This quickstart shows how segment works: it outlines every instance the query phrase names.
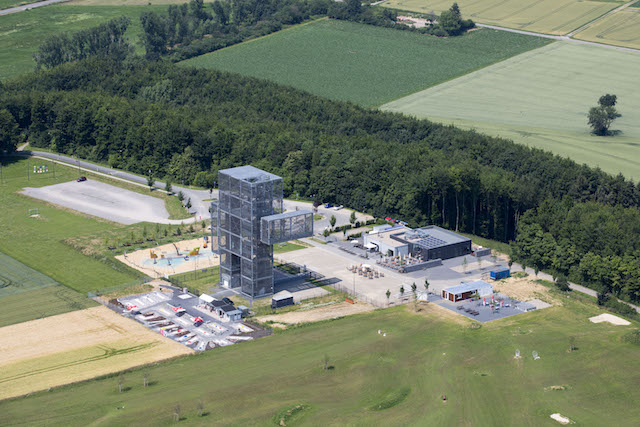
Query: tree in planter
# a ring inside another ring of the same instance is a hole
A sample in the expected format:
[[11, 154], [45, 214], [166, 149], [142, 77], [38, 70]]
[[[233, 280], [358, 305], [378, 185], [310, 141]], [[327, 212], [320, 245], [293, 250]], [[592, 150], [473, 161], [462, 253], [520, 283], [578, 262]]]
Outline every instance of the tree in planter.
[[152, 191], [155, 181], [153, 177], [150, 174], [147, 178], [147, 185], [149, 186], [149, 190]]
[[168, 179], [165, 185], [165, 190], [170, 196], [172, 193], [172, 186], [170, 181]]
[[336, 223], [336, 219], [334, 215], [332, 215], [330, 219], [330, 224], [332, 228], [334, 227]]
[[389, 302], [391, 294], [390, 290], [387, 290], [385, 294], [387, 298], [387, 306], [389, 306], [390, 302]]
[[356, 220], [356, 216], [355, 211], [352, 211], [350, 217], [350, 222], [352, 225], [355, 224]]

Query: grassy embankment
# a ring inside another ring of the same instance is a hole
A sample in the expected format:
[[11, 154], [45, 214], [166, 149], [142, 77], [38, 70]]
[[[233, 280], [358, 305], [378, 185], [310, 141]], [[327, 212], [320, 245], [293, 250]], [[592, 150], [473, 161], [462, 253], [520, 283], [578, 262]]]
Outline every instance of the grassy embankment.
[[[471, 329], [469, 320], [431, 305], [416, 314], [404, 306], [291, 329], [273, 336], [126, 373], [123, 378], [130, 390], [119, 394], [117, 377], [87, 382], [0, 403], [0, 424], [87, 425], [96, 422], [165, 425], [172, 421], [175, 404], [180, 406], [183, 420], [198, 425], [210, 424], [267, 425], [287, 413], [301, 423], [368, 425], [372, 424], [475, 425], [513, 424], [528, 426], [558, 425], [548, 416], [558, 412], [583, 425], [634, 425], [640, 416], [640, 407], [635, 404], [640, 395], [637, 383], [640, 379], [640, 347], [622, 340], [637, 325], [626, 327], [590, 323], [588, 317], [601, 313], [596, 307], [563, 297], [563, 305], [487, 323], [478, 329]], [[142, 385], [143, 371], [148, 371], [154, 385], [145, 389]], [[208, 415], [202, 418], [197, 417], [197, 403], [200, 398]], [[537, 351], [542, 359], [533, 361], [531, 351]], [[323, 370], [325, 354], [332, 369]], [[515, 349], [520, 349], [521, 359], [514, 359]], [[305, 406], [304, 411], [291, 411], [299, 405]], [[571, 341], [578, 348], [568, 352]], [[386, 332], [386, 337], [377, 334], [378, 328]]]

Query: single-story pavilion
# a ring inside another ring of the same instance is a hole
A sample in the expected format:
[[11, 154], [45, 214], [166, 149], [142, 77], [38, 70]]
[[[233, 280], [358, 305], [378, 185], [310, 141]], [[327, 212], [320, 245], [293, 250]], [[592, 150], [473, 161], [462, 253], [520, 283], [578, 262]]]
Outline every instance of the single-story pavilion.
[[493, 288], [491, 284], [481, 280], [477, 280], [477, 281], [459, 284], [442, 290], [442, 298], [446, 299], [452, 302], [456, 302], [471, 298], [476, 294], [480, 297], [492, 296], [493, 292]]

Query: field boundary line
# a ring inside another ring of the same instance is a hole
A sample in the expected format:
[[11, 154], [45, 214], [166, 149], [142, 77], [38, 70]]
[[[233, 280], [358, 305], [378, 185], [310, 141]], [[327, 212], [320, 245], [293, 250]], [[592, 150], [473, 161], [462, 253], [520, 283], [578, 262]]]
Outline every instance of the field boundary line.
[[300, 28], [313, 23], [319, 22], [325, 20], [329, 20], [330, 18], [325, 16], [325, 17], [318, 18], [310, 21], [299, 24], [294, 25], [290, 27], [280, 30], [255, 38], [247, 40], [210, 52], [205, 53], [192, 58], [189, 58], [179, 62], [180, 63], [188, 61], [188, 60], [202, 57], [243, 45], [253, 42], [261, 40], [288, 31]]
[[577, 28], [570, 32], [565, 35], [566, 37], [571, 38], [575, 35], [587, 29], [597, 22], [604, 19], [610, 15], [612, 15], [626, 8], [635, 2], [637, 0], [631, 0], [626, 3], [595, 18], [582, 26]]

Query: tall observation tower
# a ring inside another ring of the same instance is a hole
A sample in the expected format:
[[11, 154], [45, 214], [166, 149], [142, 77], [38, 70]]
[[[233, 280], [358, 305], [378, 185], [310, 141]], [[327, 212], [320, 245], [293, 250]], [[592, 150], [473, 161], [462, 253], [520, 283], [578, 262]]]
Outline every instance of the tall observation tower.
[[211, 203], [211, 230], [216, 232], [218, 241], [218, 253], [220, 257], [220, 277], [222, 286], [230, 288], [240, 288], [240, 292], [251, 299], [274, 294], [273, 245], [313, 235], [313, 213], [308, 210], [299, 210], [285, 213], [283, 207], [282, 178], [251, 166], [242, 166], [219, 171], [219, 200]]

